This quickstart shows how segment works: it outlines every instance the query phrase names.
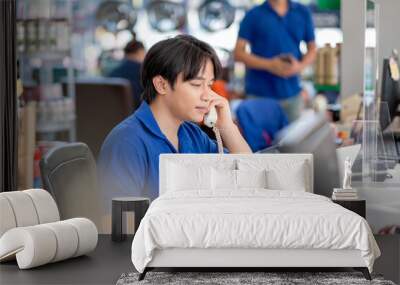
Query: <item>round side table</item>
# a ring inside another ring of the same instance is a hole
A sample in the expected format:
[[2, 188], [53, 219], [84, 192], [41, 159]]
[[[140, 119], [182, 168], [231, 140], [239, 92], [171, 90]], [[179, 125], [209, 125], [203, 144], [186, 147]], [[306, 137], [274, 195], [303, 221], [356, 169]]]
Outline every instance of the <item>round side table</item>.
[[150, 199], [143, 197], [117, 197], [112, 199], [112, 241], [122, 241], [126, 239], [126, 235], [122, 233], [122, 218], [123, 212], [134, 212], [135, 220], [135, 233], [150, 204]]

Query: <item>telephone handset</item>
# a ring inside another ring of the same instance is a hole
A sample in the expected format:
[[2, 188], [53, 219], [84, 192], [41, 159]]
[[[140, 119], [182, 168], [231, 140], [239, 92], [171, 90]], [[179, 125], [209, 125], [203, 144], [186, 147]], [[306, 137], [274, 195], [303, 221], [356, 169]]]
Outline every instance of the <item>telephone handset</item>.
[[204, 116], [204, 124], [210, 128], [215, 128], [213, 127], [217, 124], [216, 123], [218, 117], [217, 114], [216, 109], [215, 107], [211, 107], [209, 112]]
[[213, 106], [212, 108], [211, 106], [209, 113], [207, 113], [204, 117], [204, 124], [210, 128], [212, 128], [216, 136], [217, 143], [218, 147], [218, 152], [221, 154], [225, 153], [223, 151], [222, 139], [218, 128], [216, 128], [216, 123], [218, 118], [215, 106]]

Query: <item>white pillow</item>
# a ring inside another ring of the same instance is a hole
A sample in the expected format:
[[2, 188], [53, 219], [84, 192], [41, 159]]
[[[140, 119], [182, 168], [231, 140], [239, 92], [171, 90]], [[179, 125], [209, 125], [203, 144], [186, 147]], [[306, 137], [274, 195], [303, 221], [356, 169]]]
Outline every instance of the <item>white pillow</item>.
[[268, 188], [274, 190], [280, 190], [301, 191], [305, 192], [308, 187], [307, 186], [308, 182], [306, 177], [308, 172], [307, 166], [304, 162], [297, 162], [288, 164], [287, 163], [283, 169], [279, 169], [279, 167], [267, 169], [266, 172], [267, 174]]
[[241, 188], [268, 188], [268, 187], [266, 171], [265, 169], [263, 170], [236, 170], [237, 187], [240, 189]]
[[236, 190], [236, 184], [237, 186], [236, 177], [236, 170], [226, 169], [217, 169], [213, 167], [212, 170], [212, 188], [215, 190], [221, 189], [228, 190]]
[[242, 159], [238, 160], [238, 168], [241, 170], [260, 170], [265, 169], [266, 171], [267, 188], [273, 190], [305, 191], [310, 188], [309, 184], [313, 182], [308, 179], [310, 172], [310, 166], [308, 161], [277, 158], [270, 159], [253, 158], [255, 159]]
[[173, 155], [169, 154], [169, 155], [174, 157], [172, 159], [168, 159], [166, 165], [167, 167], [172, 163], [178, 164], [187, 167], [191, 166], [202, 167], [212, 167], [218, 169], [237, 169], [236, 164], [236, 159], [232, 159], [229, 155], [225, 156], [218, 155], [210, 157], [208, 154], [177, 154]]
[[242, 188], [267, 188], [267, 178], [265, 170], [238, 170], [218, 169], [212, 168], [212, 182], [214, 190], [236, 190]]
[[211, 189], [211, 167], [203, 166], [184, 165], [180, 164], [172, 163], [168, 163], [168, 170], [167, 189], [171, 191], [181, 191], [197, 189]]

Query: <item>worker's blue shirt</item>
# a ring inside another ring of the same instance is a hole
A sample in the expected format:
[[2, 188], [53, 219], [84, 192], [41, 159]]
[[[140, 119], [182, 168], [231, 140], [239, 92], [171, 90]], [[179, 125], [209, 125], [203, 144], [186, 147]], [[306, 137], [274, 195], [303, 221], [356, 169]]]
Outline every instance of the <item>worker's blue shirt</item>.
[[118, 196], [133, 196], [148, 197], [154, 200], [159, 194], [159, 155], [163, 153], [218, 153], [218, 148], [216, 142], [208, 137], [196, 124], [189, 122], [182, 123], [178, 131], [179, 147], [179, 152], [175, 148], [161, 131], [148, 104], [144, 100], [136, 112], [119, 124], [110, 132], [102, 146], [99, 158], [98, 165], [101, 187], [103, 190], [103, 197], [109, 207], [111, 204], [111, 198]]
[[280, 105], [275, 99], [265, 98], [255, 98], [253, 99], [246, 99], [240, 104], [236, 111], [236, 115], [238, 123], [242, 131], [243, 135], [253, 152], [259, 151], [272, 145], [276, 135], [279, 131], [288, 125], [288, 120], [286, 115]]
[[131, 86], [134, 103], [140, 102], [141, 94], [143, 90], [140, 81], [141, 63], [133, 60], [128, 59], [124, 59], [117, 67], [108, 74], [109, 77], [114, 77], [123, 78], [129, 80]]
[[[251, 47], [251, 52], [255, 55], [269, 59], [279, 55], [290, 54], [301, 61], [302, 56], [300, 49], [300, 42], [304, 41], [307, 43], [314, 41], [314, 27], [310, 11], [303, 5], [289, 0], [289, 8], [287, 12], [283, 17], [277, 14], [267, 1], [260, 5], [253, 8], [247, 12], [240, 25], [238, 37], [249, 42]], [[253, 95], [278, 99], [285, 99], [297, 95], [301, 90], [299, 77], [298, 75], [287, 78], [283, 78], [266, 71], [248, 68], [246, 72], [245, 85], [246, 93]]]

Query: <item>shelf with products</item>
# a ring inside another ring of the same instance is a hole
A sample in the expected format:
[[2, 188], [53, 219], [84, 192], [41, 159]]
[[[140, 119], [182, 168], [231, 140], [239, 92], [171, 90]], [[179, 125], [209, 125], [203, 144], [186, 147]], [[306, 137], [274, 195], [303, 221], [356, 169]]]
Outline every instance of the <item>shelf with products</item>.
[[315, 92], [327, 95], [328, 101], [332, 101], [336, 98], [340, 91], [340, 48], [343, 41], [343, 34], [340, 25], [340, 0], [315, 0], [305, 1], [299, 0], [308, 6], [312, 13], [315, 29], [315, 41], [318, 48], [318, 54], [314, 66], [309, 71], [302, 75], [302, 79], [310, 82]]
[[314, 68], [314, 74], [313, 83], [316, 93], [325, 95], [329, 103], [335, 103], [340, 92], [340, 62], [341, 44], [336, 44], [334, 47], [330, 44], [325, 44], [323, 48], [318, 49], [315, 63]]
[[19, 99], [18, 118], [19, 130], [19, 149], [18, 153], [19, 161], [18, 167], [19, 189], [25, 189], [35, 187], [41, 187], [40, 178], [40, 171], [38, 171], [38, 164], [41, 158], [45, 153], [43, 150], [41, 141], [46, 141], [49, 146], [53, 145], [54, 141], [75, 141], [75, 107], [72, 98], [62, 96], [59, 84], [47, 86], [27, 85], [22, 88], [22, 93]]
[[318, 49], [316, 59], [313, 65], [311, 65], [304, 69], [301, 75], [302, 84], [305, 90], [313, 97], [317, 95], [323, 95], [327, 100], [328, 105], [336, 103], [339, 95], [341, 86], [340, 81], [340, 44], [333, 45], [329, 44], [325, 44], [323, 47]]
[[46, 54], [50, 52], [67, 53], [70, 51], [69, 40], [70, 28], [70, 24], [67, 19], [17, 19], [17, 48], [18, 52], [33, 55], [38, 52], [43, 52]]
[[[75, 126], [74, 79], [77, 72], [73, 61], [71, 39], [73, 22], [72, 17], [72, 0], [18, 0], [17, 5], [16, 37], [18, 68], [23, 92], [20, 98], [20, 113], [19, 118], [21, 129], [19, 140], [26, 145], [20, 150], [27, 149], [19, 154], [24, 161], [20, 170], [24, 189], [40, 186], [40, 173], [37, 169], [40, 158], [43, 154], [41, 141], [47, 141], [50, 147], [55, 141], [75, 141]], [[62, 82], [67, 82], [66, 93], [62, 89]]]
[[[72, 58], [71, 38], [72, 30], [72, 1], [66, 0], [20, 0], [17, 9], [17, 51], [22, 82], [26, 90], [36, 89], [34, 98], [24, 98], [36, 101], [36, 131], [38, 139], [57, 139], [57, 133], [68, 132], [68, 141], [75, 141], [74, 79], [77, 74]], [[67, 81], [67, 90], [63, 94], [61, 82]]]
[[37, 103], [37, 123], [36, 132], [41, 134], [42, 136], [49, 133], [60, 132], [66, 131], [71, 133], [68, 135], [70, 136], [69, 140], [74, 142], [75, 138], [74, 130], [75, 124], [75, 109], [74, 102], [71, 98], [61, 96], [50, 100], [43, 100]]

